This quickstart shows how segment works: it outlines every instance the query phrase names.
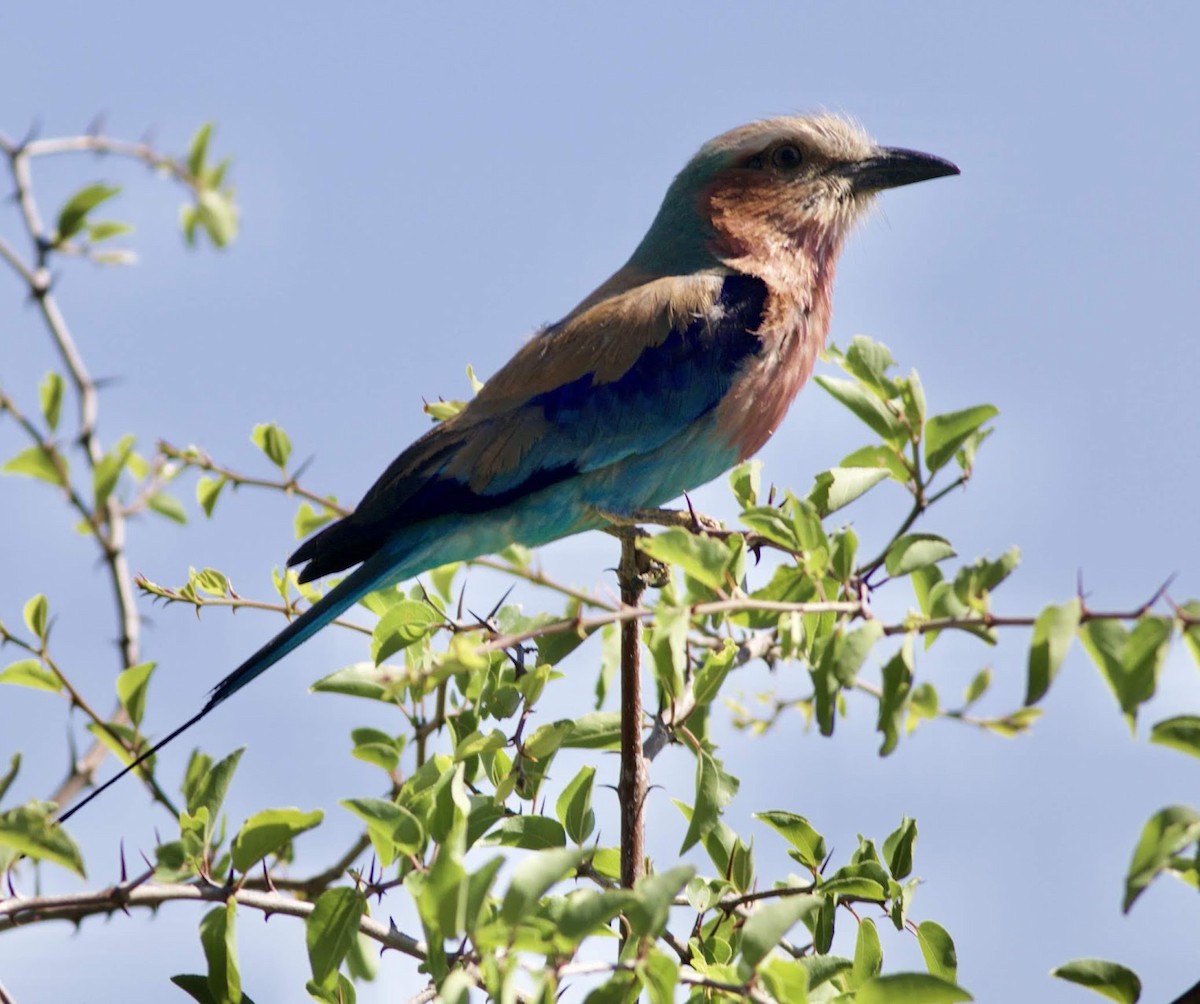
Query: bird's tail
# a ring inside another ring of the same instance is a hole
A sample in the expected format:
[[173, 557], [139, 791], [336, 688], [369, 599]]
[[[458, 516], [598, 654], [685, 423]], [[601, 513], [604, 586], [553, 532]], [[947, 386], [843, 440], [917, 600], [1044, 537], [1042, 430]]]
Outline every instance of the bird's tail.
[[398, 581], [394, 555], [386, 562], [380, 557], [367, 561], [298, 617], [216, 685], [199, 712], [138, 756], [113, 777], [98, 787], [59, 818], [59, 823], [64, 822], [118, 781], [205, 717], [218, 706], [300, 645], [367, 594], [390, 581]]

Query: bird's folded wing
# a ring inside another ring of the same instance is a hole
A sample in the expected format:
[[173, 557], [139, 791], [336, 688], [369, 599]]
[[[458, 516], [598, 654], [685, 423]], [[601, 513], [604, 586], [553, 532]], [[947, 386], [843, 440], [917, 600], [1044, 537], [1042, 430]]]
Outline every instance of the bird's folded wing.
[[654, 451], [717, 406], [745, 361], [760, 351], [759, 329], [767, 298], [766, 286], [756, 277], [734, 274], [662, 278], [648, 282], [578, 311], [538, 334], [488, 383], [462, 413], [436, 427], [401, 454], [370, 489], [355, 513], [304, 543], [288, 563], [309, 563], [301, 575], [305, 581], [365, 560], [400, 528], [440, 516], [486, 512], [576, 475]]

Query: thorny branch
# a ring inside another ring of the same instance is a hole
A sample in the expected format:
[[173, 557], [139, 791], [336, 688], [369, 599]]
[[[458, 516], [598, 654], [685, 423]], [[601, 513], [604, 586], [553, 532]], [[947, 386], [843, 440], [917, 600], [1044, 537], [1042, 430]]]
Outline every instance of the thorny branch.
[[[90, 916], [108, 914], [133, 907], [155, 908], [167, 902], [186, 900], [223, 903], [232, 898], [242, 906], [261, 911], [267, 917], [277, 914], [306, 918], [315, 910], [315, 903], [280, 894], [241, 887], [213, 884], [201, 878], [185, 883], [164, 883], [150, 882], [147, 875], [98, 891], [26, 897], [15, 896], [0, 901], [0, 933], [29, 923], [56, 920], [67, 920], [76, 923]], [[418, 959], [425, 959], [425, 946], [419, 941], [365, 915], [358, 924], [360, 932], [384, 946]]]
[[[105, 454], [98, 435], [99, 402], [97, 388], [53, 291], [54, 281], [47, 264], [57, 247], [42, 218], [33, 190], [31, 165], [34, 158], [81, 151], [111, 154], [141, 162], [153, 169], [164, 171], [192, 189], [196, 184], [182, 164], [155, 151], [148, 143], [131, 143], [96, 134], [44, 140], [32, 138], [16, 142], [0, 132], [0, 152], [7, 161], [21, 218], [32, 246], [33, 262], [28, 265], [8, 242], [0, 241], [0, 255], [26, 286], [74, 388], [78, 409], [77, 442], [93, 472]], [[114, 493], [109, 495], [99, 507], [90, 507], [72, 487], [56, 448], [3, 397], [0, 410], [10, 412], [59, 469], [69, 502], [89, 523], [107, 569], [116, 609], [121, 670], [140, 663], [140, 622], [126, 551], [126, 516]], [[107, 754], [105, 745], [96, 740], [73, 764], [67, 777], [50, 796], [51, 800], [65, 806], [86, 786]], [[109, 721], [117, 726], [129, 724], [128, 715], [118, 704]], [[162, 802], [161, 791], [151, 784], [156, 797]]]

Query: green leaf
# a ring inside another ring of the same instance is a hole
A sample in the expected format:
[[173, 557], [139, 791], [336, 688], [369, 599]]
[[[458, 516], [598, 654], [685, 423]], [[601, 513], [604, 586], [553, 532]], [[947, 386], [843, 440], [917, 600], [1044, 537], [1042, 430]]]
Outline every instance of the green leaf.
[[693, 682], [693, 695], [697, 706], [701, 707], [715, 700], [728, 673], [731, 669], [738, 652], [738, 646], [732, 639], [726, 638], [722, 648], [707, 653], [702, 664], [695, 674]]
[[13, 754], [10, 761], [10, 769], [2, 776], [0, 776], [0, 800], [6, 795], [9, 788], [15, 779], [19, 771], [21, 763], [21, 755], [19, 752]]
[[143, 718], [149, 679], [156, 666], [156, 662], [147, 662], [128, 668], [117, 676], [116, 687], [119, 702], [129, 715], [134, 725], [139, 726]]
[[563, 742], [564, 748], [613, 749], [619, 747], [620, 735], [621, 717], [619, 712], [603, 712], [596, 711], [583, 714], [572, 722], [571, 728]]
[[370, 662], [361, 662], [337, 671], [315, 682], [310, 689], [314, 692], [336, 693], [391, 703], [402, 691], [408, 675], [392, 666], [376, 666]]
[[889, 349], [884, 345], [860, 334], [853, 337], [841, 363], [847, 371], [872, 388], [884, 399], [896, 396], [897, 392], [896, 382], [886, 376], [886, 372], [896, 364]]
[[809, 972], [803, 960], [782, 958], [778, 956], [768, 958], [759, 970], [758, 977], [775, 1000], [792, 1004], [805, 1004], [808, 1000], [808, 992], [810, 980]]
[[864, 862], [859, 864], [846, 866], [840, 869], [829, 878], [820, 882], [818, 891], [827, 896], [837, 895], [841, 897], [874, 901], [881, 901], [885, 899], [888, 886], [887, 876], [877, 862]]
[[822, 867], [827, 854], [826, 846], [823, 838], [804, 817], [783, 810], [772, 810], [754, 814], [754, 818], [761, 820], [774, 829], [788, 841], [798, 853], [798, 860], [813, 871]]
[[236, 238], [238, 227], [238, 212], [227, 192], [208, 189], [199, 194], [195, 207], [195, 220], [206, 232], [216, 248], [226, 247]]
[[[1180, 715], [1156, 723], [1151, 730], [1149, 741], [1200, 757], [1200, 717], [1192, 715]], [[0, 680], [4, 676], [0, 674]]]
[[890, 576], [897, 577], [908, 575], [915, 571], [955, 556], [956, 553], [948, 541], [938, 535], [923, 533], [903, 535], [889, 547], [885, 560], [885, 568]]
[[[207, 977], [199, 974], [179, 974], [171, 977], [170, 981], [186, 993], [199, 1004], [221, 1004], [213, 996], [209, 988]], [[241, 1001], [245, 1004], [249, 1000], [244, 994]]]
[[198, 571], [194, 569], [189, 569], [189, 584], [195, 592], [200, 592], [215, 597], [222, 598], [228, 595], [230, 591], [229, 579], [217, 569], [205, 568]]
[[115, 489], [121, 474], [132, 454], [135, 441], [133, 435], [126, 435], [109, 451], [97, 463], [93, 471], [93, 481], [94, 499], [97, 510], [101, 508]]
[[750, 508], [756, 505], [761, 488], [761, 478], [762, 462], [758, 460], [748, 460], [737, 466], [730, 472], [729, 479], [731, 488], [735, 498], [742, 509]]
[[786, 513], [775, 507], [760, 506], [744, 510], [740, 517], [742, 523], [748, 528], [774, 543], [792, 552], [797, 552], [802, 549], [793, 522]]
[[625, 914], [634, 933], [639, 936], [658, 935], [666, 924], [670, 910], [675, 898], [695, 875], [696, 869], [689, 865], [680, 865], [665, 872], [646, 875], [636, 883], [634, 890], [636, 901], [626, 909]]
[[[34, 802], [0, 813], [0, 847], [10, 848], [35, 860], [49, 861], [72, 872], [82, 878], [86, 877], [83, 861], [79, 848], [62, 827], [50, 817], [55, 804], [47, 802]], [[12, 773], [6, 777], [6, 785], [11, 781]]]
[[87, 231], [88, 240], [94, 244], [133, 232], [134, 228], [130, 225], [115, 221], [102, 221], [88, 224]]
[[507, 738], [498, 728], [485, 735], [478, 731], [473, 732], [466, 736], [456, 745], [453, 756], [454, 761], [461, 761], [473, 756], [489, 753], [504, 748], [508, 742]]
[[562, 913], [558, 920], [559, 930], [567, 939], [576, 944], [588, 935], [594, 933], [634, 901], [636, 895], [630, 890], [611, 889], [599, 892], [583, 890], [569, 894]]
[[206, 122], [197, 131], [190, 142], [186, 161], [188, 172], [194, 180], [199, 180], [204, 171], [208, 148], [214, 126], [213, 122]]
[[60, 463], [64, 473], [67, 469], [66, 458], [59, 456], [57, 464], [51, 454], [40, 446], [33, 446], [17, 454], [0, 468], [1, 472], [28, 476], [58, 486], [65, 486], [64, 478], [59, 469]]
[[993, 405], [979, 405], [965, 410], [934, 416], [928, 419], [925, 428], [925, 461], [930, 473], [938, 470], [951, 460], [959, 449], [978, 428], [1000, 413]]
[[891, 410], [873, 393], [856, 382], [817, 375], [815, 382], [851, 411], [873, 431], [887, 441], [899, 443], [907, 440], [908, 434], [896, 413]]
[[562, 719], [539, 726], [525, 742], [523, 751], [527, 756], [536, 760], [547, 758], [557, 751], [574, 727], [574, 723], [567, 719]]
[[898, 973], [876, 977], [861, 986], [854, 997], [855, 1004], [952, 1004], [973, 1000], [972, 996], [954, 983], [932, 975], [913, 973]]
[[324, 984], [340, 966], [356, 940], [361, 919], [367, 908], [365, 897], [353, 888], [338, 887], [327, 890], [320, 895], [306, 923], [306, 941], [314, 982]]
[[1191, 600], [1178, 606], [1178, 612], [1181, 616], [1181, 629], [1184, 641], [1190, 651], [1195, 662], [1200, 666], [1200, 600]]
[[51, 371], [47, 373], [39, 387], [39, 394], [41, 411], [51, 431], [56, 431], [59, 422], [64, 391], [64, 382], [62, 377], [59, 373]]
[[881, 673], [882, 684], [876, 729], [884, 736], [879, 751], [880, 756], [886, 756], [893, 752], [899, 741], [904, 709], [911, 689], [912, 678], [911, 655], [912, 644], [909, 638], [902, 647], [884, 666]]
[[885, 839], [883, 846], [883, 855], [893, 879], [900, 880], [906, 878], [912, 871], [914, 845], [917, 838], [917, 825], [914, 819], [904, 817], [900, 826]]
[[674, 1004], [679, 975], [679, 965], [677, 961], [657, 949], [652, 949], [637, 962], [637, 971], [643, 980], [650, 1004]]
[[1145, 616], [1138, 621], [1132, 631], [1127, 631], [1121, 623], [1113, 620], [1094, 620], [1084, 626], [1081, 635], [1084, 645], [1112, 690], [1132, 730], [1139, 706], [1154, 696], [1159, 672], [1166, 654], [1172, 630], [1172, 621], [1161, 617]]
[[1128, 912], [1136, 900], [1159, 873], [1171, 866], [1172, 858], [1200, 839], [1200, 814], [1188, 807], [1176, 805], [1164, 808], [1151, 817], [1145, 824], [1134, 852], [1127, 876], [1123, 910]]
[[822, 897], [809, 894], [800, 894], [766, 902], [753, 911], [746, 920], [742, 929], [741, 956], [738, 969], [743, 979], [747, 979], [787, 933], [801, 918], [814, 913], [820, 908]]
[[26, 602], [23, 608], [23, 617], [26, 627], [40, 640], [45, 641], [48, 625], [48, 602], [44, 594], [37, 594]]
[[337, 972], [330, 976], [326, 984], [318, 984], [315, 980], [306, 981], [305, 989], [313, 999], [324, 1004], [356, 1004], [357, 994], [353, 981], [343, 973]]
[[565, 829], [558, 821], [544, 816], [532, 815], [520, 815], [505, 817], [499, 825], [489, 833], [483, 843], [487, 845], [519, 847], [524, 849], [538, 851], [565, 847], [567, 840]]
[[245, 873], [261, 860], [278, 851], [298, 835], [321, 824], [324, 815], [321, 809], [306, 813], [294, 808], [263, 809], [248, 818], [235, 837], [231, 849], [234, 868], [240, 872]]
[[237, 750], [214, 765], [202, 776], [194, 779], [194, 787], [185, 792], [188, 812], [194, 816], [202, 809], [207, 809], [210, 821], [215, 822], [241, 756], [244, 752], [244, 747]]
[[254, 426], [251, 437], [252, 443], [256, 446], [267, 456], [269, 460], [282, 470], [285, 469], [292, 450], [290, 439], [282, 428], [273, 423], [262, 423]]
[[376, 665], [423, 638], [443, 623], [444, 617], [438, 610], [429, 604], [416, 601], [402, 600], [387, 610], [375, 626], [372, 637], [372, 657]]
[[968, 707], [978, 701], [989, 690], [991, 683], [991, 669], [986, 667], [978, 672], [972, 679], [964, 694], [964, 708]]
[[852, 977], [855, 985], [859, 985], [869, 979], [878, 975], [882, 969], [883, 955], [878, 932], [874, 923], [870, 918], [865, 918], [860, 921], [856, 940]]
[[679, 853], [684, 854], [704, 837], [719, 821], [721, 805], [720, 780], [720, 772], [717, 764], [710, 754], [702, 751], [697, 757], [696, 788], [696, 797], [689, 826]]
[[840, 466], [844, 468], [877, 468], [885, 470], [892, 479], [902, 484], [907, 483], [912, 477], [912, 473], [907, 465], [908, 461], [900, 451], [894, 447], [875, 444], [861, 448], [842, 459]]
[[1036, 703], [1046, 694], [1065, 658], [1079, 625], [1082, 606], [1077, 598], [1059, 606], [1048, 606], [1038, 616], [1034, 625], [1029, 656], [1027, 689], [1024, 703], [1028, 706]]
[[88, 214], [92, 209], [120, 193], [120, 188], [99, 184], [93, 184], [78, 191], [63, 205], [58, 214], [55, 243], [60, 243], [75, 235], [83, 228]]
[[872, 648], [884, 635], [884, 626], [879, 620], [872, 620], [849, 632], [843, 633], [840, 627], [833, 636], [821, 660], [821, 669], [831, 673], [836, 680], [844, 686], [851, 686]]
[[56, 693], [62, 690], [62, 682], [56, 673], [45, 667], [36, 659], [25, 659], [11, 664], [0, 672], [0, 683], [8, 683]]
[[939, 925], [931, 921], [924, 921], [917, 926], [918, 943], [930, 974], [950, 982], [955, 982], [957, 977], [957, 956], [955, 947], [950, 935]]
[[310, 503], [304, 502], [298, 508], [294, 521], [294, 532], [297, 540], [303, 539], [317, 529], [333, 520], [336, 514], [330, 510], [322, 509], [319, 513]]
[[401, 854], [415, 854], [421, 852], [425, 834], [420, 820], [409, 810], [392, 802], [377, 798], [357, 798], [340, 801], [341, 805], [353, 813], [365, 823], [375, 852], [383, 867], [387, 867]]
[[152, 494], [147, 500], [147, 504], [151, 510], [182, 526], [187, 523], [187, 514], [181, 502], [171, 494], [162, 491]]
[[809, 988], [812, 989], [848, 970], [852, 969], [852, 961], [843, 957], [819, 954], [806, 957], [802, 960], [809, 977]]
[[823, 518], [852, 502], [889, 476], [887, 469], [867, 467], [837, 467], [816, 475], [814, 486], [808, 496], [808, 501], [812, 503]]
[[575, 848], [556, 848], [536, 852], [523, 859], [515, 868], [511, 882], [501, 905], [500, 920], [513, 926], [524, 918], [536, 907], [538, 901], [553, 885], [574, 873], [578, 866], [591, 854], [590, 850]]
[[1133, 971], [1116, 963], [1098, 959], [1077, 959], [1051, 970], [1051, 975], [1088, 988], [1121, 1004], [1134, 1004], [1139, 1000], [1142, 988], [1140, 979]]
[[207, 517], [211, 517], [213, 510], [221, 492], [227, 482], [225, 477], [212, 478], [205, 476], [199, 479], [196, 490], [197, 500]]
[[237, 961], [236, 932], [236, 900], [231, 896], [225, 905], [213, 909], [203, 917], [200, 926], [200, 938], [208, 965], [208, 987], [214, 999], [222, 1004], [239, 1004], [242, 998]]
[[445, 421], [460, 413], [466, 406], [466, 402], [457, 400], [441, 400], [434, 402], [426, 402], [423, 407], [424, 412], [436, 421]]
[[595, 815], [591, 807], [592, 788], [595, 775], [595, 767], [585, 766], [575, 776], [564, 789], [556, 803], [556, 813], [570, 839], [577, 844], [583, 844], [591, 834], [595, 825]]
[[731, 570], [736, 554], [729, 541], [721, 541], [705, 535], [695, 534], [683, 528], [673, 527], [653, 537], [638, 538], [637, 548], [651, 557], [670, 565], [677, 565], [689, 576], [713, 590], [722, 591], [736, 585], [736, 581], [731, 581]]

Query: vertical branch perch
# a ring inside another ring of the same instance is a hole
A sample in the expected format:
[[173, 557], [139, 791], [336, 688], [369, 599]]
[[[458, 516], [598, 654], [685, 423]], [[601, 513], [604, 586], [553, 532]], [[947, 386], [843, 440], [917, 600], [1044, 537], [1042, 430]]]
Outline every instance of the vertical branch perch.
[[[621, 885], [630, 889], [642, 875], [644, 866], [644, 804], [647, 785], [647, 767], [642, 748], [641, 732], [642, 716], [640, 643], [640, 619], [630, 618], [621, 623], [621, 659], [620, 682], [621, 704], [621, 737], [620, 744], [621, 766], [618, 788], [621, 816]], [[643, 557], [636, 547], [637, 529], [629, 528], [621, 536], [621, 559], [617, 570], [622, 604], [628, 607], [639, 607], [645, 587], [640, 561]]]

